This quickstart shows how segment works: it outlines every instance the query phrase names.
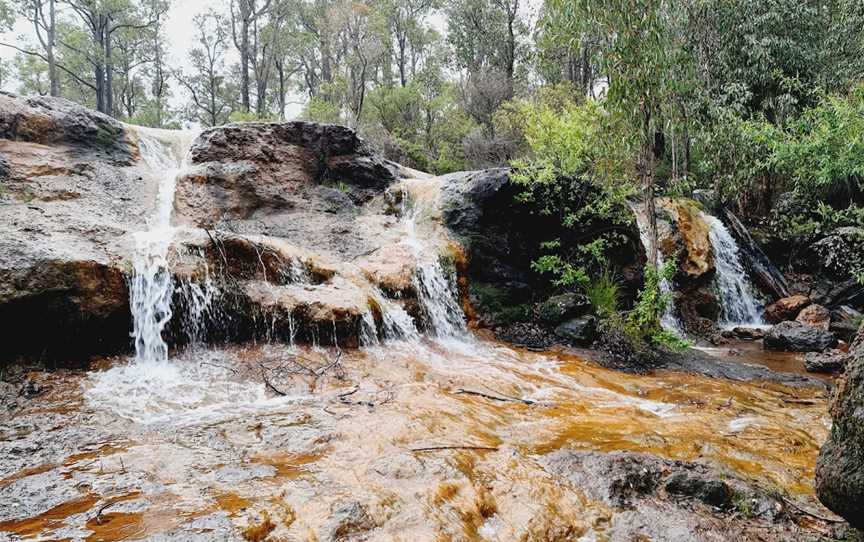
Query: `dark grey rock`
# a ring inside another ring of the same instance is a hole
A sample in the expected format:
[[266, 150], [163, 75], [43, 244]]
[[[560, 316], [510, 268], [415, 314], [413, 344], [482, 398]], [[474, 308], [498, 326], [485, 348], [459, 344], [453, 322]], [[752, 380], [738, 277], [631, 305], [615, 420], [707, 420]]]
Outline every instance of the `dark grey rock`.
[[773, 326], [766, 334], [763, 340], [763, 344], [766, 349], [772, 349], [796, 352], [821, 352], [838, 344], [837, 338], [829, 332], [818, 328], [797, 322], [786, 321]]
[[706, 504], [720, 508], [728, 508], [732, 506], [733, 492], [726, 481], [687, 472], [680, 472], [669, 477], [665, 484], [665, 489], [667, 493], [696, 499]]
[[848, 354], [839, 350], [834, 349], [830, 349], [824, 352], [811, 352], [806, 354], [804, 362], [805, 369], [810, 372], [819, 373], [838, 373], [843, 372], [849, 358]]
[[555, 328], [555, 334], [560, 338], [572, 344], [583, 346], [590, 345], [596, 337], [597, 327], [597, 321], [595, 317], [589, 315], [568, 320]]
[[535, 313], [538, 320], [548, 324], [555, 325], [560, 323], [567, 319], [587, 311], [590, 307], [590, 303], [585, 296], [571, 292], [568, 292], [563, 294], [555, 295], [540, 303], [535, 308]]

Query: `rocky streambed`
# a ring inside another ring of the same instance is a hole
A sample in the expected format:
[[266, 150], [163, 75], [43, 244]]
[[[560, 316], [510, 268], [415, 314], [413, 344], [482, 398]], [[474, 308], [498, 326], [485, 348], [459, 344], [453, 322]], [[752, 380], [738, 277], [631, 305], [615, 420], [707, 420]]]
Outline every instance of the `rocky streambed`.
[[[788, 359], [727, 343], [717, 351], [668, 355], [638, 375], [610, 370], [608, 356], [573, 347], [590, 343], [595, 329], [584, 298], [546, 291], [529, 271], [540, 237], [555, 233], [554, 224], [522, 214], [505, 169], [433, 177], [383, 160], [348, 128], [304, 123], [242, 123], [191, 134], [130, 127], [60, 99], [1, 96], [0, 105], [0, 404], [0, 539], [77, 540], [792, 540], [855, 539], [846, 522], [822, 506], [815, 495], [817, 454], [832, 431], [820, 464], [819, 495], [854, 523], [860, 501], [855, 452], [861, 446], [853, 407], [861, 392], [854, 368], [864, 362], [859, 348], [823, 354], [842, 358], [850, 378], [829, 416], [830, 377], [820, 381], [793, 370]], [[763, 254], [742, 265], [714, 261], [711, 230], [695, 202], [661, 201], [669, 217], [663, 228], [667, 256], [679, 258], [677, 314], [686, 328], [718, 342], [761, 331], [717, 331], [718, 303], [714, 278], [720, 265], [744, 277], [746, 267], [784, 296], [789, 292]], [[633, 245], [620, 256], [624, 292], [637, 290], [645, 258], [636, 221], [622, 233]], [[834, 310], [801, 320], [798, 304], [790, 336], [834, 337]]]
[[187, 350], [162, 367], [145, 369], [124, 359], [107, 359], [91, 372], [32, 374], [16, 388], [6, 384], [0, 451], [5, 460], [0, 468], [0, 535], [10, 539], [168, 540], [632, 540], [645, 535], [654, 540], [815, 540], [840, 533], [838, 519], [818, 504], [813, 489], [815, 458], [829, 426], [824, 388], [747, 383], [669, 372], [646, 378], [603, 369], [580, 355], [565, 352], [533, 353], [482, 340], [449, 347], [428, 341], [355, 351], [292, 349], [276, 344]]

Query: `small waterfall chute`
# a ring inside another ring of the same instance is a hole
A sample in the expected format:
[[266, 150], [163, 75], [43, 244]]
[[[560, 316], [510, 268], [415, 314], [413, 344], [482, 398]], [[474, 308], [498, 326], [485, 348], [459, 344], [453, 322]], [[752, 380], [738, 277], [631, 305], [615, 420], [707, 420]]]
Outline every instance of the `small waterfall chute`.
[[720, 315], [717, 323], [722, 327], [748, 326], [753, 327], [763, 326], [765, 323], [762, 317], [762, 305], [758, 299], [757, 292], [750, 280], [742, 263], [740, 250], [734, 238], [723, 222], [711, 215], [703, 212], [703, 218], [709, 226], [709, 237], [713, 247], [716, 271], [715, 278], [715, 287], [720, 305]]
[[[134, 237], [135, 247], [132, 257], [133, 272], [130, 282], [130, 308], [133, 319], [133, 335], [137, 360], [145, 362], [162, 362], [168, 359], [168, 346], [161, 334], [173, 316], [172, 301], [174, 282], [168, 267], [168, 252], [173, 239], [171, 220], [177, 178], [185, 164], [185, 155], [196, 134], [192, 132], [180, 132], [170, 141], [166, 143], [158, 139], [172, 133], [165, 131], [152, 131], [136, 127], [139, 134], [139, 147], [145, 163], [153, 170], [163, 173], [158, 188], [155, 211], [149, 222], [147, 231], [135, 232]], [[200, 308], [200, 303], [196, 299], [195, 306]]]
[[467, 329], [465, 315], [458, 301], [455, 272], [447, 271], [440, 261], [439, 254], [417, 234], [417, 225], [425, 207], [416, 199], [408, 206], [408, 196], [404, 193], [401, 202], [406, 235], [404, 241], [411, 249], [416, 261], [416, 267], [413, 282], [429, 334], [440, 339], [469, 340], [470, 336]]

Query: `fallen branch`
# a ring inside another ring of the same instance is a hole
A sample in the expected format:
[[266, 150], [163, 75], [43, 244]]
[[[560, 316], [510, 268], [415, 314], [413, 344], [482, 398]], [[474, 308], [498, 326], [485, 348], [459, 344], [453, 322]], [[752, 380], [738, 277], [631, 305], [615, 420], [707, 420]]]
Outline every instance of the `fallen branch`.
[[259, 367], [262, 369], [261, 374], [262, 380], [264, 381], [265, 387], [280, 396], [287, 396], [287, 393], [280, 390], [273, 385], [267, 377], [266, 373], [267, 369], [263, 364], [259, 364]]
[[501, 395], [495, 395], [478, 391], [460, 388], [454, 394], [460, 394], [476, 396], [499, 402], [518, 402], [527, 405], [533, 405], [537, 402], [530, 400]]
[[451, 446], [436, 446], [416, 448], [410, 449], [411, 452], [421, 452], [445, 450], [470, 450], [493, 451], [499, 451], [498, 447], [477, 446], [469, 445], [453, 445]]
[[785, 403], [793, 404], [808, 405], [815, 405], [819, 403], [814, 400], [804, 399], [788, 398], [784, 398], [781, 400]]
[[842, 519], [829, 518], [808, 510], [804, 508], [785, 496], [781, 496], [781, 499], [787, 504], [791, 506], [801, 513], [825, 522], [838, 524], [841, 523], [846, 523], [846, 520]]
[[393, 393], [387, 389], [383, 392], [385, 395], [383, 400], [377, 402], [360, 400], [358, 401], [351, 401], [346, 398], [358, 392], [360, 388], [359, 386], [355, 386], [352, 390], [339, 394], [336, 396], [340, 403], [348, 405], [366, 406], [372, 408], [388, 403], [393, 399]]

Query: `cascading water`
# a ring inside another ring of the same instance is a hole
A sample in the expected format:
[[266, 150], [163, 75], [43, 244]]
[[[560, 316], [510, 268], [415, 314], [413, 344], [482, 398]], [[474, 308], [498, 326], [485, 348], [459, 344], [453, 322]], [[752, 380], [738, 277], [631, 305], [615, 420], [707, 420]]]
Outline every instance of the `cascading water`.
[[720, 314], [718, 323], [721, 327], [748, 326], [764, 326], [761, 304], [758, 300], [755, 289], [749, 279], [740, 258], [740, 249], [726, 226], [718, 218], [703, 212], [702, 217], [709, 227], [709, 238], [713, 248], [716, 268], [715, 287], [720, 303]]
[[416, 269], [413, 281], [421, 308], [425, 317], [429, 334], [441, 339], [456, 339], [467, 340], [470, 336], [467, 330], [464, 313], [458, 302], [454, 272], [447, 272], [441, 264], [435, 250], [431, 250], [418, 235], [417, 224], [425, 207], [415, 200], [412, 205], [407, 205], [408, 195], [403, 193], [402, 204], [406, 235], [404, 241], [411, 249], [416, 260]]
[[[631, 206], [635, 215], [640, 236], [640, 240], [647, 254], [650, 249], [651, 243], [647, 213], [638, 208], [635, 204]], [[661, 318], [661, 323], [665, 329], [671, 331], [680, 337], [685, 337], [686, 334], [674, 311], [674, 302], [670, 302]], [[659, 285], [661, 292], [665, 295], [670, 295], [674, 292], [673, 285], [667, 279], [662, 279]], [[662, 253], [659, 249], [659, 247], [655, 247], [656, 253], [656, 260], [658, 269], [662, 269], [665, 264]]]
[[135, 247], [133, 255], [133, 273], [130, 283], [130, 307], [133, 319], [133, 335], [135, 342], [136, 360], [144, 362], [155, 362], [168, 360], [168, 348], [162, 336], [162, 332], [172, 316], [171, 302], [174, 286], [168, 267], [167, 257], [174, 231], [170, 223], [177, 177], [184, 166], [186, 153], [196, 134], [183, 131], [178, 139], [180, 156], [175, 155], [174, 145], [166, 145], [139, 128], [141, 154], [150, 169], [165, 172], [159, 185], [155, 212], [148, 225], [148, 230], [134, 233]]

